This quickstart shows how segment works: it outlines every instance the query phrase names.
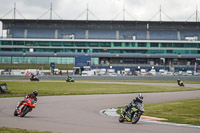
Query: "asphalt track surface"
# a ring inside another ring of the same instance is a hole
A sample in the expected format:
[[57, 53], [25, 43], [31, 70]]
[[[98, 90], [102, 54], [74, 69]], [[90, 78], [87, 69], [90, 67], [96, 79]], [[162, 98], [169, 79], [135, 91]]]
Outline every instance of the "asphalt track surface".
[[[151, 123], [143, 121], [139, 121], [137, 124], [133, 125], [127, 122], [123, 123], [119, 123], [117, 117], [110, 117], [99, 114], [100, 110], [115, 107], [123, 106], [128, 103], [129, 103], [132, 98], [136, 97], [137, 94], [107, 94], [105, 95], [82, 95], [60, 96], [44, 96], [38, 97], [38, 101], [37, 106], [33, 111], [29, 113], [23, 118], [13, 116], [14, 110], [18, 101], [22, 100], [22, 98], [0, 98], [0, 127], [7, 127], [27, 129], [45, 131], [51, 131], [57, 133], [59, 132], [64, 133], [128, 133], [132, 132], [139, 133], [189, 133], [200, 133], [200, 128], [185, 127], [169, 125], [164, 125], [155, 123]], [[158, 93], [144, 93], [144, 102], [145, 104], [166, 102], [179, 100], [188, 99], [200, 98], [200, 90], [195, 91], [172, 92]], [[198, 86], [194, 87], [198, 89]]]

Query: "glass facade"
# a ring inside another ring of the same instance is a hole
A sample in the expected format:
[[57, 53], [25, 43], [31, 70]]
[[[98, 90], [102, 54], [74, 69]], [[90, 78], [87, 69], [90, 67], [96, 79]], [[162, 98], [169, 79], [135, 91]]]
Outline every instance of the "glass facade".
[[4, 56], [0, 56], [0, 63], [26, 63], [41, 64], [51, 64], [49, 63], [53, 62], [57, 64], [74, 64], [75, 60], [74, 57], [19, 57], [11, 56], [13, 57]]
[[166, 53], [172, 53], [179, 54], [177, 53], [186, 54], [199, 54], [200, 52], [200, 43], [192, 43], [188, 42], [178, 43], [169, 43], [161, 42], [157, 43], [153, 42], [111, 42], [113, 41], [107, 42], [90, 42], [84, 41], [80, 42], [72, 41], [24, 41], [13, 41], [15, 40], [10, 41], [4, 40], [0, 40], [0, 51], [18, 51], [29, 52], [31, 45], [34, 50], [33, 52], [73, 52], [78, 53], [76, 52], [86, 53], [97, 52], [102, 53], [100, 52], [121, 53], [141, 53], [145, 54]]
[[[49, 63], [53, 62], [57, 64], [74, 64], [75, 62], [75, 58], [73, 57], [20, 57], [14, 56], [10, 57], [6, 56], [0, 56], [0, 63], [26, 63], [41, 64], [51, 64]], [[91, 58], [91, 64], [96, 65], [99, 63], [99, 58]]]
[[[50, 52], [59, 53], [57, 52], [66, 53], [72, 52], [75, 53], [85, 53], [83, 54], [92, 53], [98, 53], [102, 54], [106, 53], [123, 54], [129, 53], [148, 54], [200, 54], [200, 45], [199, 41], [194, 42], [180, 41], [169, 42], [159, 41], [156, 42], [152, 41], [129, 41], [111, 40], [107, 41], [83, 40], [79, 41], [75, 40], [69, 41], [58, 39], [60, 40], [51, 39], [47, 41], [47, 39], [33, 40], [29, 39], [25, 40], [21, 39], [15, 40], [5, 40], [1, 39], [0, 42], [0, 52], [2, 51], [25, 52], [23, 53], [30, 52]], [[54, 62], [57, 64], [75, 64], [75, 57], [60, 57], [62, 56], [54, 57], [45, 57], [47, 56], [41, 57], [29, 57], [25, 56], [21, 57], [17, 56], [0, 56], [0, 63], [25, 63], [48, 64]], [[99, 65], [102, 59], [98, 57], [92, 57], [91, 64]], [[161, 57], [156, 57], [159, 58]]]

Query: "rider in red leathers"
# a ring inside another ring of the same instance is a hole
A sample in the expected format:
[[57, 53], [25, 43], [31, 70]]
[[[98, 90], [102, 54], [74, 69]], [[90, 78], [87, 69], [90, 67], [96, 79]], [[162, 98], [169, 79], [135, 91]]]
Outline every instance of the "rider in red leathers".
[[184, 88], [183, 80], [182, 82], [179, 78], [177, 81], [177, 82], [180, 87], [183, 86]]
[[37, 98], [38, 92], [36, 89], [35, 92], [34, 90], [32, 94], [27, 94], [24, 98], [24, 100], [20, 101], [20, 102], [17, 107], [17, 108], [20, 107], [21, 104], [29, 98], [34, 99], [35, 102], [37, 102]]

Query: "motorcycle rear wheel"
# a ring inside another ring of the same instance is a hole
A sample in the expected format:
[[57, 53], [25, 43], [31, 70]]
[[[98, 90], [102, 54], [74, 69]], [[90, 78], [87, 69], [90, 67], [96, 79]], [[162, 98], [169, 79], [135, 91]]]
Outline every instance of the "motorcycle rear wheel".
[[[136, 114], [136, 117], [132, 117], [132, 121], [131, 119], [132, 124], [135, 124], [139, 121], [141, 114]], [[134, 116], [134, 115], [133, 114], [133, 116]]]
[[30, 108], [29, 106], [25, 106], [22, 110], [21, 115], [20, 113], [20, 117], [23, 117], [29, 112]]

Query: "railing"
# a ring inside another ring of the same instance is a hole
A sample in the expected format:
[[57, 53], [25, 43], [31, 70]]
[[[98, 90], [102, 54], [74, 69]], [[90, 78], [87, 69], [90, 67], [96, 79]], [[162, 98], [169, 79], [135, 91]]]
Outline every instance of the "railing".
[[142, 64], [98, 64], [100, 65], [91, 64], [94, 66], [125, 66], [129, 67], [127, 66], [132, 67], [139, 67], [137, 66], [144, 67], [179, 67], [188, 68], [186, 67], [190, 68], [195, 66], [193, 65], [171, 65], [173, 66], [167, 65], [156, 65]]

